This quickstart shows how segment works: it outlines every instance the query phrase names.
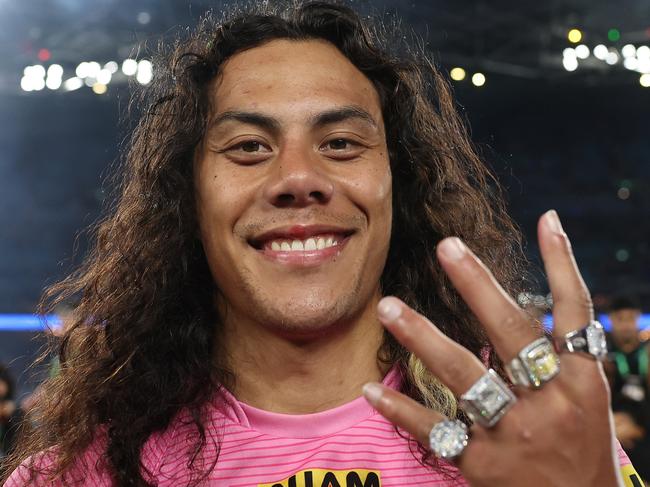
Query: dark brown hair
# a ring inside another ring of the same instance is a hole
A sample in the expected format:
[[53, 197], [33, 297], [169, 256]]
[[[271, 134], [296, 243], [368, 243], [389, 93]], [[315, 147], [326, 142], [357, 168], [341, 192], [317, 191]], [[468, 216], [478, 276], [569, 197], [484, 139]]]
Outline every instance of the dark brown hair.
[[[118, 486], [146, 485], [139, 459], [143, 445], [153, 432], [164, 430], [183, 408], [191, 413], [196, 429], [196, 454], [205, 443], [201, 408], [218, 384], [228, 384], [233, 375], [219, 357], [214, 356], [220, 321], [212, 302], [216, 289], [198, 236], [193, 187], [193, 153], [204, 135], [209, 108], [208, 87], [228, 57], [274, 39], [320, 39], [333, 43], [375, 86], [381, 99], [393, 176], [394, 220], [389, 255], [381, 280], [382, 292], [398, 296], [437, 324], [445, 333], [480, 357], [489, 349], [484, 332], [450, 284], [435, 257], [435, 247], [444, 236], [459, 235], [492, 270], [505, 289], [514, 294], [521, 286], [522, 257], [518, 233], [506, 212], [497, 183], [475, 152], [457, 110], [447, 82], [422, 48], [407, 45], [401, 33], [392, 36], [385, 25], [370, 23], [346, 6], [324, 2], [264, 2], [260, 5], [233, 12], [228, 20], [217, 21], [207, 16], [187, 39], [178, 41], [155, 61], [155, 78], [144, 94], [144, 113], [133, 133], [126, 155], [117, 201], [95, 229], [95, 245], [79, 270], [47, 291], [41, 305], [42, 313], [62, 300], [77, 296], [76, 321], [58, 344], [62, 373], [46, 383], [38, 405], [31, 415], [38, 427], [24, 436], [18, 453], [11, 459], [13, 467], [37, 452], [56, 446], [58, 464], [51, 474], [61, 474], [76, 461], [102, 427], [107, 433], [106, 466]], [[405, 376], [404, 391], [422, 403], [455, 417], [458, 413], [453, 395], [411, 354], [387, 335], [378, 358], [401, 367]], [[494, 353], [489, 353], [492, 366], [500, 366]]]

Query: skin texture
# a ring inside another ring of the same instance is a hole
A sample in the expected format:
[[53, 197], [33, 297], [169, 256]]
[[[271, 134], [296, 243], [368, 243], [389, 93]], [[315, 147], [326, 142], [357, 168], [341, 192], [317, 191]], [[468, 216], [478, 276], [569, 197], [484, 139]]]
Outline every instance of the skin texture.
[[[383, 376], [375, 357], [384, 333], [376, 318], [376, 305], [380, 297], [379, 280], [388, 251], [392, 209], [391, 176], [379, 97], [371, 82], [337, 50], [326, 42], [277, 40], [230, 57], [212, 88], [212, 113], [210, 126], [195, 159], [196, 195], [201, 237], [212, 273], [219, 288], [218, 304], [224, 321], [224, 340], [230, 368], [236, 372], [236, 395], [243, 401], [275, 412], [300, 413], [330, 408], [358, 397], [362, 383]], [[267, 259], [249, 242], [260, 234], [290, 225], [332, 225], [354, 232], [339, 254], [315, 267], [284, 263]], [[235, 112], [258, 115], [273, 120], [272, 126], [231, 115]], [[324, 113], [345, 109], [349, 115], [340, 120], [315, 120]]]

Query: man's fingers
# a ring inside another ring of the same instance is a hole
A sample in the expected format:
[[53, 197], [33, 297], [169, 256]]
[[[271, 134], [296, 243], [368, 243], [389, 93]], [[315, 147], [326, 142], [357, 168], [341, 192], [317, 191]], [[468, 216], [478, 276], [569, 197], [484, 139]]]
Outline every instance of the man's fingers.
[[593, 311], [589, 292], [579, 271], [567, 236], [563, 230], [556, 212], [552, 210], [544, 214], [538, 222], [538, 234], [539, 244], [553, 299], [554, 334], [559, 336], [583, 327], [593, 319]]
[[477, 358], [469, 351], [449, 338], [423, 316], [419, 314], [395, 297], [384, 297], [378, 305], [378, 313], [380, 320], [399, 342], [421, 359], [426, 367], [458, 396], [463, 393], [487, 371]]
[[450, 237], [440, 242], [437, 249], [438, 259], [455, 287], [464, 300], [483, 325], [491, 341], [500, 357], [506, 362], [510, 360], [524, 347], [539, 337], [539, 333], [533, 329], [528, 318], [522, 310], [502, 288], [488, 269], [457, 237]]
[[419, 442], [425, 446], [429, 444], [429, 433], [435, 424], [447, 418], [443, 415], [420, 404], [408, 397], [378, 383], [369, 383], [364, 386], [363, 391], [364, 396], [377, 411], [394, 424], [410, 433]]

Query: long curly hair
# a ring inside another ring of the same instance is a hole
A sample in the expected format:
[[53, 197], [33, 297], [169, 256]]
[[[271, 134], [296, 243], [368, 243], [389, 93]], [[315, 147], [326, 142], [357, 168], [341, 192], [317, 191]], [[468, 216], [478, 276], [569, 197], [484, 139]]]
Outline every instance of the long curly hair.
[[[405, 40], [398, 24], [391, 26], [363, 18], [350, 8], [335, 2], [270, 2], [234, 9], [226, 20], [207, 15], [193, 32], [162, 49], [155, 61], [155, 77], [139, 99], [143, 113], [125, 152], [116, 201], [93, 230], [94, 243], [81, 268], [46, 291], [39, 308], [43, 314], [63, 300], [78, 299], [74, 322], [54, 345], [61, 362], [61, 373], [47, 382], [29, 421], [37, 426], [25, 432], [9, 466], [15, 467], [37, 452], [55, 448], [57, 461], [51, 475], [61, 477], [102, 429], [107, 434], [105, 466], [118, 486], [147, 486], [140, 459], [142, 447], [152, 433], [164, 430], [181, 410], [190, 412], [196, 432], [195, 457], [205, 444], [203, 406], [219, 385], [231, 385], [233, 377], [222, 357], [217, 357], [220, 321], [212, 299], [218, 290], [210, 273], [198, 234], [194, 194], [193, 155], [205, 132], [209, 103], [209, 85], [229, 57], [274, 39], [325, 40], [337, 47], [374, 85], [380, 95], [393, 177], [393, 230], [388, 258], [381, 280], [382, 293], [397, 296], [436, 323], [440, 330], [500, 371], [501, 366], [482, 329], [448, 280], [435, 257], [435, 247], [444, 236], [459, 236], [489, 266], [505, 289], [513, 295], [522, 288], [523, 255], [518, 231], [506, 212], [501, 189], [472, 146], [447, 82], [420, 43]], [[408, 351], [387, 334], [377, 359], [399, 367], [404, 375], [403, 391], [418, 401], [451, 417], [463, 417], [452, 394]], [[422, 461], [437, 465], [420, 444]]]

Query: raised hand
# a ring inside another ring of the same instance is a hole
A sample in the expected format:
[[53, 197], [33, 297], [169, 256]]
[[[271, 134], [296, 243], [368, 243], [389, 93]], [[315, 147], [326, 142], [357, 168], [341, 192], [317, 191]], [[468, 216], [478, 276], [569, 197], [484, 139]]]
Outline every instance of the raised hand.
[[[366, 385], [364, 394], [377, 410], [395, 424], [408, 431], [424, 445], [430, 444], [436, 453], [456, 463], [465, 478], [474, 486], [506, 487], [511, 486], [621, 486], [606, 379], [601, 364], [597, 359], [602, 353], [602, 329], [592, 323], [593, 311], [590, 296], [573, 257], [570, 243], [555, 212], [550, 210], [540, 218], [538, 225], [539, 244], [554, 301], [554, 336], [560, 346], [558, 356], [550, 341], [543, 339], [523, 310], [503, 290], [483, 263], [458, 238], [446, 238], [437, 247], [438, 259], [458, 291], [484, 327], [496, 351], [509, 367], [515, 387], [511, 390], [494, 374], [490, 374], [478, 358], [443, 334], [434, 324], [394, 297], [386, 297], [379, 304], [378, 311], [381, 322], [402, 344], [417, 355], [429, 369], [461, 399], [461, 404], [475, 421], [469, 429], [467, 443], [464, 447], [462, 426], [419, 404], [404, 395], [375, 383]], [[567, 343], [566, 334], [577, 330], [583, 330]]]

